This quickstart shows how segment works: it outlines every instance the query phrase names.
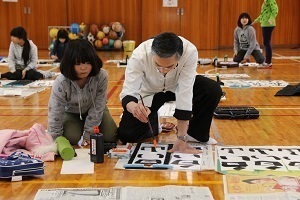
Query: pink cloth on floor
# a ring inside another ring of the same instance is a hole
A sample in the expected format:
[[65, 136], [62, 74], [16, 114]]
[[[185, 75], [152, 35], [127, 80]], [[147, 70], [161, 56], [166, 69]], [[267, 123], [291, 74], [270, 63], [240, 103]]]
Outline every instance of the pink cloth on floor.
[[35, 151], [38, 148], [42, 148], [47, 149], [47, 147], [53, 145], [54, 142], [51, 135], [47, 134], [43, 125], [35, 123], [29, 130], [24, 130], [24, 131], [8, 129], [0, 130], [0, 151], [2, 155], [7, 155], [7, 156], [16, 151], [21, 151], [25, 153], [29, 154], [34, 157], [39, 158], [45, 161], [54, 161], [55, 152], [50, 151], [46, 152], [41, 155], [37, 155]]

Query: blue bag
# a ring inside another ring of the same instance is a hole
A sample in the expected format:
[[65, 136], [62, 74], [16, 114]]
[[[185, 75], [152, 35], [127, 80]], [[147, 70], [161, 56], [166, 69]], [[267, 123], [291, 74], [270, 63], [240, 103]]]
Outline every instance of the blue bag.
[[44, 173], [44, 161], [43, 161], [39, 159], [33, 158], [29, 155], [22, 152], [14, 152], [9, 156], [4, 158], [0, 158], [0, 178], [9, 178], [13, 176], [24, 176], [43, 175]]

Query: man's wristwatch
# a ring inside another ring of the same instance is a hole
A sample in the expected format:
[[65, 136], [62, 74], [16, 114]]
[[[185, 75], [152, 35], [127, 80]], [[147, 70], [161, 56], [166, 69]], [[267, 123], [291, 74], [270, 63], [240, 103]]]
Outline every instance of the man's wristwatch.
[[177, 139], [181, 140], [185, 142], [187, 141], [187, 135], [177, 135]]

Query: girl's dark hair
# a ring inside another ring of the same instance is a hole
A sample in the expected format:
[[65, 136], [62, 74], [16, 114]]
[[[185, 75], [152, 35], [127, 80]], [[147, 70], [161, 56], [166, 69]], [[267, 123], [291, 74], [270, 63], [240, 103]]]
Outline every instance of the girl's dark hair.
[[153, 52], [157, 55], [162, 58], [168, 58], [174, 55], [176, 55], [177, 59], [180, 59], [183, 53], [183, 43], [181, 39], [175, 34], [171, 32], [165, 32], [156, 36], [153, 41], [152, 46], [152, 52]]
[[240, 28], [244, 28], [243, 27], [241, 23], [241, 19], [243, 18], [247, 18], [248, 20], [248, 21], [247, 25], [251, 25], [252, 23], [252, 21], [250, 15], [247, 13], [241, 13], [238, 19], [237, 24]]
[[57, 39], [63, 38], [64, 39], [69, 40], [68, 33], [65, 29], [60, 29], [57, 34]]
[[66, 45], [69, 41], [68, 32], [64, 29], [60, 29], [57, 34], [57, 39], [55, 41], [54, 45], [54, 49], [58, 49], [58, 47], [61, 42], [59, 40], [60, 38], [65, 39], [64, 45], [65, 43]]
[[70, 40], [67, 45], [65, 50], [64, 55], [61, 61], [60, 68], [61, 73], [66, 77], [72, 80], [77, 80], [79, 79], [76, 73], [74, 68], [76, 64], [85, 63], [89, 63], [92, 65], [92, 69], [89, 75], [89, 77], [97, 75], [102, 67], [102, 61], [97, 54], [94, 48], [90, 43], [90, 42], [84, 39], [77, 39], [75, 40]]
[[25, 42], [23, 47], [22, 56], [24, 63], [25, 66], [27, 66], [29, 61], [29, 56], [31, 47], [30, 46], [29, 42], [27, 38], [27, 34], [25, 29], [22, 27], [16, 27], [12, 29], [10, 33], [10, 36], [16, 37], [20, 39], [24, 40], [24, 43]]

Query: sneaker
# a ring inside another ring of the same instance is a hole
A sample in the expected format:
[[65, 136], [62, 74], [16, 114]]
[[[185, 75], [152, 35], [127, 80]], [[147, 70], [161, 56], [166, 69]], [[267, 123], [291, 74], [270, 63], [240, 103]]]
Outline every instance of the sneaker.
[[192, 137], [193, 136], [187, 135], [187, 141], [190, 142], [196, 142], [210, 145], [214, 145], [218, 143], [215, 139], [210, 137], [208, 141], [206, 142], [201, 142]]
[[272, 69], [272, 63], [265, 63], [265, 62], [257, 66], [258, 69]]
[[226, 99], [226, 92], [222, 92], [222, 95], [220, 101], [225, 101]]

